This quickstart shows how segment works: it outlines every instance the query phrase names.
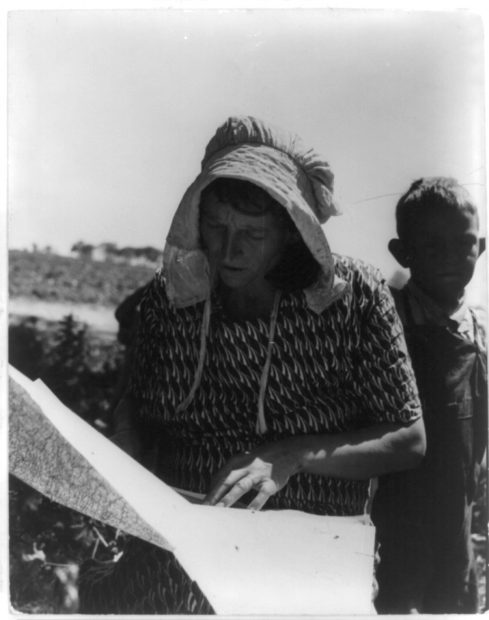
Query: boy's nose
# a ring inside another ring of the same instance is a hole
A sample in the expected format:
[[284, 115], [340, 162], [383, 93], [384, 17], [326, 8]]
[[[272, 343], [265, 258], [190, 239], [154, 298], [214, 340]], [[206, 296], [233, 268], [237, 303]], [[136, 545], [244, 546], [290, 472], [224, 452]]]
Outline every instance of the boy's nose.
[[460, 258], [459, 253], [456, 248], [452, 245], [446, 244], [448, 245], [444, 246], [440, 254], [440, 258], [445, 264], [450, 266], [456, 264]]
[[439, 264], [444, 265], [448, 265], [457, 260], [457, 253], [454, 249], [452, 244], [447, 243], [443, 243], [439, 242], [433, 249], [433, 257]]

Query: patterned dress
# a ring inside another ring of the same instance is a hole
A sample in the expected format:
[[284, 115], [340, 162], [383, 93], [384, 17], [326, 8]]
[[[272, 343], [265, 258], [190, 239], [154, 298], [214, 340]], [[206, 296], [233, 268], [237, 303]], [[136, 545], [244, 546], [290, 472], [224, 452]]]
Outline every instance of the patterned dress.
[[[421, 416], [417, 391], [402, 332], [390, 292], [377, 271], [362, 262], [335, 256], [336, 274], [349, 284], [347, 293], [319, 315], [310, 309], [303, 291], [282, 295], [278, 313], [264, 404], [268, 433], [260, 436], [256, 430], [259, 384], [269, 345], [269, 321], [258, 319], [238, 322], [228, 318], [217, 302], [213, 300], [202, 375], [193, 399], [184, 411], [177, 409], [191, 389], [197, 369], [204, 303], [177, 310], [169, 305], [161, 277], [156, 276], [142, 303], [140, 329], [134, 357], [136, 362], [129, 385], [129, 393], [140, 403], [138, 421], [145, 434], [159, 448], [154, 472], [170, 485], [205, 494], [209, 490], [212, 477], [232, 456], [262, 444], [297, 435], [347, 432], [387, 422], [409, 423]], [[368, 481], [337, 479], [302, 473], [292, 477], [284, 488], [267, 501], [266, 509], [295, 509], [324, 515], [350, 515], [363, 513], [368, 496]]]

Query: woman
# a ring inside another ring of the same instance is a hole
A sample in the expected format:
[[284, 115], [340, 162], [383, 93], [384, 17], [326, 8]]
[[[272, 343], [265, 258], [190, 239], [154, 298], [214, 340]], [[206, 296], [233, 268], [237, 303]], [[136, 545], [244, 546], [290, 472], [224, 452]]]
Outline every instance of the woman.
[[[115, 441], [172, 486], [206, 494], [206, 503], [229, 507], [239, 501], [253, 508], [297, 509], [317, 514], [350, 515], [364, 512], [371, 477], [416, 465], [424, 453], [424, 434], [418, 396], [401, 329], [388, 288], [373, 268], [350, 259], [333, 257], [321, 226], [337, 209], [333, 196], [333, 175], [328, 165], [298, 140], [252, 117], [229, 118], [217, 131], [207, 147], [199, 176], [187, 191], [175, 215], [164, 250], [163, 265], [141, 303], [139, 334], [133, 355], [134, 363], [126, 397], [118, 408]], [[212, 611], [197, 587], [189, 581], [171, 554], [147, 547], [143, 555], [136, 541], [114, 568], [120, 579], [132, 583], [109, 602], [106, 579], [82, 591], [83, 611], [204, 613]], [[156, 584], [150, 582], [158, 565]], [[102, 606], [100, 592], [107, 598]]]

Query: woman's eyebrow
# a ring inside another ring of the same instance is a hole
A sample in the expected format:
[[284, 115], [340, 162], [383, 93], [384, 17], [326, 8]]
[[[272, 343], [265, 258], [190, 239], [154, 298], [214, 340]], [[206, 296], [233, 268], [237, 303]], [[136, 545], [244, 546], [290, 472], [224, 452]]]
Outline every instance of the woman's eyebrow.
[[209, 211], [205, 209], [202, 209], [201, 212], [201, 217], [206, 217], [204, 218], [210, 219], [217, 220], [219, 215], [219, 214], [213, 211]]

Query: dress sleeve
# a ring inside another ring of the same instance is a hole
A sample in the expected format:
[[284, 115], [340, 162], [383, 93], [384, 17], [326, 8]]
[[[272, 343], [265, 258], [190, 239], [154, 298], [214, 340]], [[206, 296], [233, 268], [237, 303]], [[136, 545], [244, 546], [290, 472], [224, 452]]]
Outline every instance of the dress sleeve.
[[163, 349], [162, 345], [166, 340], [165, 334], [167, 322], [167, 304], [166, 295], [159, 281], [156, 277], [147, 288], [141, 301], [137, 331], [131, 351], [131, 361], [127, 389], [128, 396], [138, 401], [142, 409], [151, 415], [157, 412], [161, 400], [162, 380], [161, 371]]
[[356, 385], [359, 398], [365, 403], [369, 423], [377, 423], [390, 422], [407, 424], [421, 417], [422, 413], [414, 372], [407, 349], [402, 325], [396, 310], [392, 294], [384, 281], [380, 279], [370, 291], [369, 299], [363, 308], [361, 323], [361, 335], [357, 361], [357, 378]]

